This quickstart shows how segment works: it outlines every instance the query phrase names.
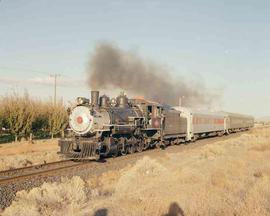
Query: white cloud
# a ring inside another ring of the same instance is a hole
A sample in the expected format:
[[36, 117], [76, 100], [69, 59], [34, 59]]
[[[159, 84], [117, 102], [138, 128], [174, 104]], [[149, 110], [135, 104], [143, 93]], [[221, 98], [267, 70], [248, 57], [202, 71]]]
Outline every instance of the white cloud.
[[[28, 84], [41, 85], [50, 86], [54, 85], [54, 78], [49, 76], [38, 76], [40, 77], [35, 77], [24, 79], [17, 78], [11, 77], [0, 77], [0, 83], [10, 84], [11, 85], [23, 85]], [[57, 77], [57, 85], [65, 87], [78, 86], [86, 85], [86, 82], [83, 80], [77, 80], [69, 79], [61, 77]]]

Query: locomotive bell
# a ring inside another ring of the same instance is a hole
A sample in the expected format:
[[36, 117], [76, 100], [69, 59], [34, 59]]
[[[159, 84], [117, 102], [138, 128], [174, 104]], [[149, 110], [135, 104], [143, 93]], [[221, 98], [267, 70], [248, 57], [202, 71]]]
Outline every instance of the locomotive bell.
[[126, 95], [122, 92], [116, 99], [117, 106], [123, 108], [128, 107], [128, 99]]

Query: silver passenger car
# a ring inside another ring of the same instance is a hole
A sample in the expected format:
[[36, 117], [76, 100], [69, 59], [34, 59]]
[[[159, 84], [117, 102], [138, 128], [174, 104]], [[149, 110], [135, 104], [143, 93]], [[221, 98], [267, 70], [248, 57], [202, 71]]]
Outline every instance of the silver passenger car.
[[225, 122], [226, 118], [226, 114], [219, 112], [215, 112], [196, 110], [191, 108], [181, 107], [175, 107], [173, 108], [181, 112], [181, 116], [185, 117], [187, 120], [187, 134], [186, 139], [187, 141], [196, 140], [197, 138], [210, 136], [217, 135], [223, 135], [226, 131]]
[[226, 131], [227, 133], [239, 131], [244, 130], [246, 130], [254, 126], [254, 117], [247, 115], [239, 114], [235, 113], [223, 112], [226, 117], [225, 126], [226, 124]]

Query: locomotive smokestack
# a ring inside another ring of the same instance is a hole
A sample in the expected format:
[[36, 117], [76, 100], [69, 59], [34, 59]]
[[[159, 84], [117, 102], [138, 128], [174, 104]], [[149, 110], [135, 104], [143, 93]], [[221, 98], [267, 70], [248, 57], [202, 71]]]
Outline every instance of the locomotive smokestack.
[[98, 106], [99, 104], [99, 91], [91, 91], [91, 104], [95, 106]]

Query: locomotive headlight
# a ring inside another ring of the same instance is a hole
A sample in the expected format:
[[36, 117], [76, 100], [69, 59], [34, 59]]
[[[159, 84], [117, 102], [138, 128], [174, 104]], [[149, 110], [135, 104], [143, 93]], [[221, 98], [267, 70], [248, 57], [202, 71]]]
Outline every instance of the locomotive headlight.
[[90, 110], [89, 107], [85, 106], [76, 106], [71, 112], [69, 118], [69, 124], [72, 130], [78, 134], [82, 134], [81, 135], [91, 132], [91, 131], [93, 124], [94, 117], [90, 114]]

